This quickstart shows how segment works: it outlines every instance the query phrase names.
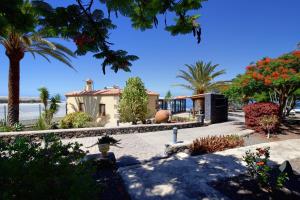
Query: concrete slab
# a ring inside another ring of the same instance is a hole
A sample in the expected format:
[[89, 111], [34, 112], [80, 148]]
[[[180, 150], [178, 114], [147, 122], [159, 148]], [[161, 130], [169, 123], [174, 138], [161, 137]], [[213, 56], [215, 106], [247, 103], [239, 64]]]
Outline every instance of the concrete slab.
[[285, 160], [300, 158], [300, 139], [260, 144], [252, 146], [228, 150], [211, 154], [201, 155], [203, 156], [190, 157], [182, 153], [166, 159], [156, 160], [145, 164], [128, 167], [123, 167], [118, 169], [133, 200], [143, 199], [144, 200], [164, 199], [181, 200], [189, 200], [206, 198], [211, 199], [229, 199], [210, 187], [207, 183], [214, 180], [219, 180], [226, 177], [236, 176], [247, 171], [241, 159], [246, 150], [250, 149], [254, 150], [258, 147], [271, 146], [271, 160], [276, 163], [280, 163]]

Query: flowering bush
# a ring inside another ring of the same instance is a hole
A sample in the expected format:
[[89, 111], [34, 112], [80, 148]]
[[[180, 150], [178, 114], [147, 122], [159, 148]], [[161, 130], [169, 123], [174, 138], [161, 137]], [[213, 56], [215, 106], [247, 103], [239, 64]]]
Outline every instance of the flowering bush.
[[[265, 130], [264, 129], [260, 123], [260, 119], [265, 116], [274, 116], [272, 115], [278, 116], [279, 114], [279, 107], [277, 104], [273, 103], [254, 103], [246, 106], [245, 105], [243, 109], [245, 113], [245, 122], [246, 126], [259, 132], [263, 132]], [[276, 130], [279, 126], [279, 121], [277, 120], [274, 124], [270, 130], [271, 131], [276, 131]]]
[[256, 153], [251, 152], [250, 150], [246, 152], [245, 157], [244, 155], [243, 159], [246, 163], [250, 176], [257, 180], [261, 187], [263, 187], [269, 190], [273, 190], [275, 188], [279, 188], [283, 187], [285, 183], [288, 179], [288, 177], [287, 173], [281, 173], [277, 176], [271, 173], [272, 169], [268, 164], [270, 155], [270, 151], [269, 153], [270, 147], [265, 147], [267, 148], [258, 148], [256, 149]]

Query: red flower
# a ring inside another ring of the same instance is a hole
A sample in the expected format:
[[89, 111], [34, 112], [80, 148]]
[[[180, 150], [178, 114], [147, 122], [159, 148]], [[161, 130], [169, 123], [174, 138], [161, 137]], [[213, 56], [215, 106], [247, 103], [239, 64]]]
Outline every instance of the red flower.
[[258, 73], [257, 76], [258, 81], [259, 80], [263, 80], [264, 78], [264, 76], [262, 74]]
[[256, 165], [258, 166], [262, 166], [266, 163], [262, 161], [258, 162], [256, 162]]
[[276, 71], [272, 73], [272, 77], [276, 80], [278, 79], [280, 74]]
[[271, 62], [271, 59], [269, 58], [265, 58], [265, 60], [264, 60], [266, 64]]
[[282, 74], [281, 77], [281, 78], [285, 79], [285, 80], [289, 78], [290, 77], [286, 74]]
[[264, 79], [264, 84], [267, 85], [271, 85], [272, 81], [271, 82], [271, 78], [272, 77], [268, 76]]
[[250, 65], [246, 67], [247, 72], [248, 71], [253, 70], [253, 69], [255, 67]]
[[300, 57], [300, 51], [298, 50], [296, 51], [294, 51], [293, 54], [294, 56], [299, 57]]

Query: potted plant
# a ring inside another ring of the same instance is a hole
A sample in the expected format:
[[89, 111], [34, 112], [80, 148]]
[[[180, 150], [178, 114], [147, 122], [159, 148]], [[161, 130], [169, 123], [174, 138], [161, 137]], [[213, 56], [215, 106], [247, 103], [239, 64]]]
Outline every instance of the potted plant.
[[100, 137], [97, 142], [91, 146], [89, 147], [92, 147], [96, 145], [98, 145], [99, 150], [104, 158], [105, 157], [106, 157], [108, 152], [110, 148], [110, 146], [115, 146], [119, 147], [118, 145], [120, 141], [121, 140], [117, 140], [112, 137], [111, 137], [107, 135]]

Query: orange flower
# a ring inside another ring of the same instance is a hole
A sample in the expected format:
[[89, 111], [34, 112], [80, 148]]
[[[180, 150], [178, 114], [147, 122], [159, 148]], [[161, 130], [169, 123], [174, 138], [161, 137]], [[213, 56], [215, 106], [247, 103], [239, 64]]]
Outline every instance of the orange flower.
[[255, 69], [253, 68], [255, 67], [250, 65], [246, 67], [246, 70], [249, 71]]
[[253, 72], [252, 77], [252, 78], [257, 79], [257, 72]]
[[259, 80], [263, 80], [264, 78], [264, 76], [262, 74], [258, 73], [257, 76], [258, 81]]
[[276, 71], [272, 73], [272, 77], [276, 80], [278, 79], [280, 74]]
[[269, 58], [265, 58], [265, 60], [264, 60], [266, 64], [267, 64], [271, 62], [271, 59]]
[[258, 166], [262, 166], [266, 163], [262, 161], [258, 162], [256, 162], [256, 165]]
[[282, 74], [281, 77], [281, 78], [285, 79], [285, 80], [289, 78], [290, 77], [286, 74]]
[[295, 56], [299, 58], [300, 58], [300, 51], [298, 50], [296, 51], [294, 51], [293, 54]]
[[267, 76], [264, 80], [264, 84], [267, 85], [271, 85], [272, 82], [270, 76]]

